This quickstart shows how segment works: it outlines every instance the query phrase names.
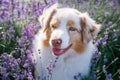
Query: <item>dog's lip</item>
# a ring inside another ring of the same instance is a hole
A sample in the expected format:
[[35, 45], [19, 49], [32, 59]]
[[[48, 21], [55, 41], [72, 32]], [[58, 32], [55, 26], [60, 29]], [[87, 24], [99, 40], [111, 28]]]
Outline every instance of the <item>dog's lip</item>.
[[72, 45], [71, 43], [67, 48], [62, 49], [56, 48], [52, 48], [52, 51], [55, 56], [59, 56], [66, 52]]

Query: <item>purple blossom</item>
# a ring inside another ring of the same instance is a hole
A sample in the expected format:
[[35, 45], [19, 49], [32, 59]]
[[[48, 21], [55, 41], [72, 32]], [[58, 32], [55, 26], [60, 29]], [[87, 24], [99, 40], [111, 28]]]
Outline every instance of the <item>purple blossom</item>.
[[97, 76], [95, 73], [93, 76], [96, 80]]
[[118, 37], [117, 36], [117, 34], [115, 32], [112, 34], [112, 38]]
[[79, 8], [79, 5], [78, 0], [74, 0], [75, 2], [75, 8]]
[[25, 43], [24, 39], [22, 38], [21, 37], [18, 41], [19, 46], [23, 46]]
[[108, 11], [104, 13], [105, 17], [109, 16], [110, 15], [110, 11], [109, 13]]
[[2, 0], [0, 0], [0, 6], [2, 4]]
[[29, 67], [28, 66], [28, 63], [26, 63], [22, 66], [25, 68]]
[[6, 37], [6, 33], [2, 33], [2, 39], [4, 39], [5, 41]]
[[2, 76], [2, 80], [7, 80], [7, 77], [6, 76]]
[[9, 0], [3, 0], [2, 3], [8, 7], [9, 3]]
[[27, 54], [28, 61], [29, 60], [31, 60], [33, 56], [31, 52]]
[[96, 48], [99, 44], [101, 44], [101, 40], [99, 38], [95, 43]]
[[112, 78], [112, 74], [110, 72], [108, 75], [107, 73], [106, 80], [114, 80]]
[[108, 61], [108, 59], [106, 58], [104, 58], [104, 62], [107, 63]]
[[108, 35], [105, 35], [103, 39], [102, 38], [102, 43], [105, 45], [106, 44], [108, 39]]
[[5, 13], [5, 11], [1, 11], [0, 14], [0, 18], [4, 19]]
[[[13, 0], [11, 0], [11, 5], [14, 6], [15, 6], [15, 1]], [[14, 9], [13, 6], [12, 8]]]
[[19, 19], [21, 15], [21, 9], [19, 7], [17, 11], [18, 17]]
[[111, 21], [109, 21], [108, 24], [110, 26], [114, 23]]
[[86, 7], [86, 1], [84, 0], [82, 0], [82, 6], [81, 4], [82, 8], [84, 8]]
[[15, 31], [13, 26], [10, 27], [8, 32], [10, 33], [14, 33]]
[[115, 9], [113, 8], [118, 5], [118, 0], [114, 0], [110, 2], [109, 1], [109, 5], [108, 3], [109, 7], [114, 7], [111, 9]]
[[53, 63], [52, 60], [50, 60], [46, 68], [48, 74], [52, 74]]
[[99, 2], [101, 1], [96, 1], [96, 6], [99, 7], [101, 3]]
[[9, 38], [10, 39], [14, 38], [14, 34], [8, 34]]
[[21, 59], [19, 58], [15, 60], [18, 62], [19, 65], [21, 63]]
[[62, 4], [64, 6], [68, 5], [67, 4], [67, 1], [65, 0], [64, 0]]
[[7, 69], [3, 67], [1, 68], [0, 69], [1, 74], [6, 74], [7, 70]]

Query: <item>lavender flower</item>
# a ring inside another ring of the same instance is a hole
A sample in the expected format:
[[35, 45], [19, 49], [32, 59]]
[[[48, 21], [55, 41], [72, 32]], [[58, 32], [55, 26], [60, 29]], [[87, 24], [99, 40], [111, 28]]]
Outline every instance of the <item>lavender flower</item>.
[[108, 74], [107, 75], [106, 80], [114, 80], [112, 78], [112, 74], [110, 73]]
[[47, 72], [47, 73], [51, 75], [52, 73], [53, 65], [52, 67], [53, 63], [52, 60], [50, 60], [46, 68]]
[[85, 8], [86, 6], [86, 1], [84, 0], [82, 0], [82, 8]]
[[96, 5], [97, 7], [100, 6], [100, 1], [96, 1]]
[[64, 6], [68, 5], [67, 4], [67, 1], [65, 0], [64, 0], [62, 4]]
[[109, 21], [108, 24], [110, 26], [114, 23], [111, 21]]
[[96, 47], [101, 44], [102, 41], [99, 39], [98, 39], [95, 44]]
[[102, 38], [102, 43], [105, 45], [106, 44], [108, 39], [108, 35], [105, 35], [103, 39]]
[[6, 33], [2, 33], [2, 39], [4, 39], [5, 41], [6, 37]]
[[2, 0], [0, 2], [0, 4], [2, 4]]
[[96, 80], [97, 76], [95, 73], [93, 76]]
[[21, 14], [21, 9], [19, 7], [17, 11], [18, 17], [19, 19]]
[[20, 38], [18, 41], [19, 46], [23, 46], [25, 43], [25, 42], [24, 38]]
[[104, 63], [107, 63], [108, 61], [108, 59], [106, 58], [104, 58]]
[[110, 15], [110, 12], [106, 12], [104, 13], [105, 17], [106, 17]]

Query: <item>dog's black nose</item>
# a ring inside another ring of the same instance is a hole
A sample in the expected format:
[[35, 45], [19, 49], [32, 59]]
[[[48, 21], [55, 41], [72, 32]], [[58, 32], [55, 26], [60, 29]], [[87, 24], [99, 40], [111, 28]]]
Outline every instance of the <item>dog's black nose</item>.
[[61, 45], [62, 41], [61, 39], [56, 39], [52, 40], [52, 45], [55, 47], [59, 47]]

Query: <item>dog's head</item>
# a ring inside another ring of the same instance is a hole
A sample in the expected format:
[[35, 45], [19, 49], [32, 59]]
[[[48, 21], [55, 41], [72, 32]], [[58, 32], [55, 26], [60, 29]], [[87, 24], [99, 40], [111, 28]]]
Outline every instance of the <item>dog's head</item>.
[[64, 53], [71, 48], [72, 49], [78, 53], [82, 53], [85, 49], [87, 45], [96, 35], [99, 31], [100, 29], [100, 25], [95, 22], [87, 13], [82, 13], [74, 9], [70, 8], [58, 8], [53, 6], [48, 9], [44, 10], [43, 14], [39, 17], [39, 20], [43, 30], [43, 32], [45, 35], [43, 40], [43, 44], [45, 47], [50, 46], [52, 47], [52, 51], [54, 54], [54, 55], [58, 56]]

